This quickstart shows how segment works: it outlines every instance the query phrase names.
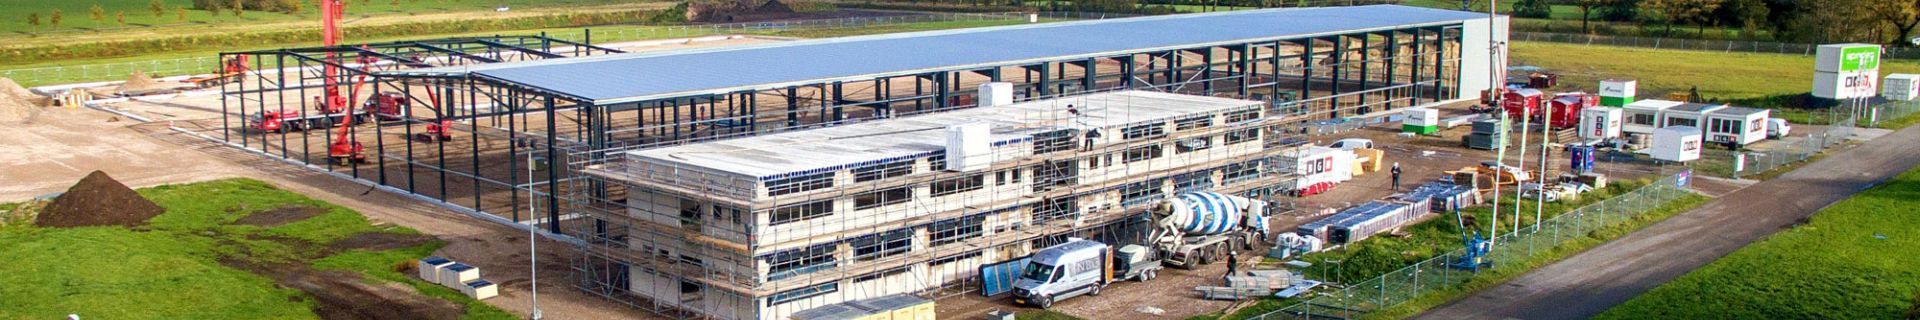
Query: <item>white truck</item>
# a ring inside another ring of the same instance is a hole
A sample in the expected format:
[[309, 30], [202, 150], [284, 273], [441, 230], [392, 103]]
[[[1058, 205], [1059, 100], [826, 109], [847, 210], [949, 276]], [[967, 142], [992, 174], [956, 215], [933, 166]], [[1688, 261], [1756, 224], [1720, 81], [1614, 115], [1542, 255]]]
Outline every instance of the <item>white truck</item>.
[[[1166, 265], [1189, 269], [1225, 258], [1230, 250], [1242, 249], [1250, 250], [1254, 240], [1264, 240], [1268, 230], [1264, 201], [1212, 192], [1186, 192], [1160, 202], [1151, 210], [1158, 224], [1149, 239]], [[1233, 248], [1237, 244], [1242, 248]]]

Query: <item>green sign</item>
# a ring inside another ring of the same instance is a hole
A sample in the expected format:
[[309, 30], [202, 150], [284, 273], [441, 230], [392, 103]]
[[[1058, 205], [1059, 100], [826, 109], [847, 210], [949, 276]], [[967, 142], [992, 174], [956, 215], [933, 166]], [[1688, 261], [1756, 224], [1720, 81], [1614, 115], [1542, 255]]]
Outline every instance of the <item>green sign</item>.
[[1855, 72], [1873, 70], [1878, 68], [1880, 49], [1878, 46], [1857, 46], [1841, 48], [1841, 64], [1839, 70], [1841, 72]]

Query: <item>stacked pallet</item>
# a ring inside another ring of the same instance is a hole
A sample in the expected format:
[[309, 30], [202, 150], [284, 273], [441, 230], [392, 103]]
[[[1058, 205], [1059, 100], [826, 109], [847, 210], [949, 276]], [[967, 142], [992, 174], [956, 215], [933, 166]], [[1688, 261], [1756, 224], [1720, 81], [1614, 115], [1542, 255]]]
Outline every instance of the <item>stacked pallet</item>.
[[1496, 149], [1503, 146], [1508, 143], [1507, 135], [1510, 130], [1509, 126], [1507, 122], [1499, 119], [1481, 119], [1473, 122], [1471, 133], [1462, 137], [1462, 144], [1469, 148], [1482, 149]]
[[1387, 231], [1413, 221], [1431, 212], [1430, 203], [1427, 199], [1414, 199], [1417, 201], [1395, 201], [1391, 200], [1373, 201], [1348, 209], [1347, 212], [1355, 213], [1350, 217], [1333, 223], [1329, 228], [1329, 243], [1349, 243], [1362, 240], [1374, 234]]
[[1478, 205], [1482, 200], [1478, 193], [1473, 186], [1462, 185], [1440, 181], [1433, 181], [1417, 187], [1398, 197], [1403, 201], [1416, 201], [1424, 199], [1430, 203], [1430, 211], [1436, 213], [1447, 213], [1456, 211], [1462, 208]]

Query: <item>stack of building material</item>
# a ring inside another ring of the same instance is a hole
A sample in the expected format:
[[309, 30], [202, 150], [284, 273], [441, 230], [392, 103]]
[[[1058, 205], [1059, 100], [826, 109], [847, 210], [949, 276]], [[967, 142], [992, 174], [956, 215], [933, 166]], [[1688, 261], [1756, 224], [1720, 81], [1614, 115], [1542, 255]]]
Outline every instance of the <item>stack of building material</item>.
[[1507, 144], [1507, 135], [1510, 129], [1508, 123], [1500, 119], [1484, 119], [1473, 122], [1472, 132], [1467, 135], [1462, 137], [1462, 143], [1469, 148], [1482, 149], [1496, 149]]
[[1480, 204], [1481, 198], [1472, 186], [1462, 185], [1440, 181], [1425, 183], [1398, 197], [1404, 201], [1414, 201], [1425, 199], [1429, 203], [1430, 212], [1441, 213], [1453, 212], [1459, 209]]
[[1431, 212], [1428, 199], [1419, 199], [1415, 201], [1372, 201], [1346, 210], [1355, 213], [1353, 217], [1335, 222], [1329, 228], [1329, 243], [1350, 243], [1362, 240], [1372, 235], [1392, 229], [1413, 221]]
[[480, 269], [474, 266], [453, 261], [446, 258], [435, 256], [429, 256], [418, 261], [418, 275], [424, 280], [458, 290], [472, 298], [484, 300], [498, 295], [498, 285], [480, 278]]
[[907, 294], [895, 294], [885, 296], [825, 305], [793, 313], [789, 318], [796, 320], [928, 320], [935, 319], [935, 301]]
[[1355, 176], [1364, 173], [1379, 171], [1382, 167], [1382, 162], [1384, 162], [1384, 153], [1382, 149], [1362, 148], [1357, 148], [1352, 151], [1356, 157], [1356, 170], [1353, 171]]
[[1206, 299], [1225, 300], [1239, 300], [1270, 295], [1276, 291], [1269, 283], [1269, 278], [1256, 276], [1227, 276], [1228, 286], [1198, 286], [1194, 288]]
[[1264, 278], [1270, 290], [1281, 290], [1291, 286], [1294, 279], [1294, 275], [1291, 271], [1283, 269], [1271, 269], [1267, 270], [1251, 270], [1246, 273], [1252, 277]]

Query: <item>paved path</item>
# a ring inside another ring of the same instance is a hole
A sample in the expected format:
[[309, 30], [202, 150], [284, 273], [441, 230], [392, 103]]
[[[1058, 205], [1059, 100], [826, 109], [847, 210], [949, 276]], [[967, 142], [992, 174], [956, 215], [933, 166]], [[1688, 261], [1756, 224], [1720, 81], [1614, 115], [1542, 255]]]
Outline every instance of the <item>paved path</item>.
[[1525, 274], [1502, 285], [1488, 289], [1420, 315], [1419, 319], [1586, 319], [1719, 258], [1751, 242], [1797, 223], [1820, 209], [1920, 164], [1920, 126], [1914, 126], [1871, 140], [1790, 173], [1727, 194], [1697, 208], [1595, 248]]

